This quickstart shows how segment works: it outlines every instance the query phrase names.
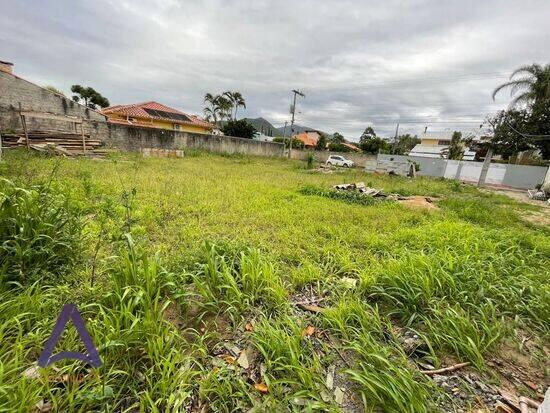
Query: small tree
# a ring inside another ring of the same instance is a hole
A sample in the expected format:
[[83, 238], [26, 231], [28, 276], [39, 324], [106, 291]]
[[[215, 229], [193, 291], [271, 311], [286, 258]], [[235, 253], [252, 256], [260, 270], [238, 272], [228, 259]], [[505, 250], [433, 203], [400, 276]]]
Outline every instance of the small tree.
[[377, 136], [373, 128], [369, 126], [365, 130], [360, 137], [359, 146], [365, 153], [370, 153], [375, 154], [381, 152], [385, 152], [389, 151], [389, 145], [387, 141]]
[[324, 134], [320, 134], [320, 136], [317, 142], [316, 146], [316, 150], [325, 151], [327, 148], [327, 139], [325, 135]]
[[244, 119], [239, 120], [230, 120], [225, 123], [221, 130], [225, 135], [230, 136], [239, 137], [249, 139], [253, 139], [253, 138], [257, 132], [253, 125], [249, 123]]
[[381, 152], [388, 152], [390, 147], [389, 143], [384, 139], [377, 136], [373, 136], [368, 138], [363, 138], [362, 142], [360, 142], [360, 147], [365, 153], [369, 153], [374, 154]]
[[409, 134], [405, 134], [399, 136], [395, 145], [393, 149], [393, 153], [399, 155], [403, 155], [407, 154], [418, 144], [422, 141], [416, 136], [417, 135], [413, 136]]
[[344, 136], [337, 132], [335, 132], [332, 137], [331, 142], [336, 143], [341, 143], [345, 142], [345, 140]]
[[47, 85], [43, 87], [51, 92], [64, 96], [66, 95], [60, 90], [55, 87], [56, 86], [51, 85]]
[[462, 143], [462, 133], [454, 130], [451, 140], [450, 144], [449, 149], [448, 159], [454, 160], [458, 160], [462, 159], [464, 150]]
[[350, 152], [351, 150], [350, 148], [346, 146], [341, 142], [336, 142], [334, 141], [329, 143], [328, 147], [330, 151], [341, 152]]
[[82, 103], [83, 102], [85, 106], [95, 110], [98, 106], [102, 108], [110, 106], [109, 100], [101, 95], [101, 94], [94, 89], [90, 87], [84, 87], [80, 85], [73, 85], [70, 91], [76, 94], [72, 96], [72, 100], [78, 103]]

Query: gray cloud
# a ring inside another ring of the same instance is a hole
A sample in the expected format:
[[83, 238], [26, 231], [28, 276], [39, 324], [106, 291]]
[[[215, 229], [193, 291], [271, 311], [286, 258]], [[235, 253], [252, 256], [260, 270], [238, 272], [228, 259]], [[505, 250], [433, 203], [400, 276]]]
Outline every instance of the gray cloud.
[[0, 1], [0, 59], [14, 61], [17, 74], [37, 83], [54, 85], [66, 91], [75, 83], [91, 85], [108, 97], [113, 104], [157, 100], [193, 113], [201, 113], [203, 93], [239, 89], [247, 99], [246, 116], [263, 116], [279, 126], [289, 119], [290, 89], [301, 88], [307, 97], [299, 102], [298, 122], [330, 132], [339, 131], [351, 139], [357, 139], [363, 129], [370, 124], [381, 134], [391, 135], [398, 120], [402, 130], [419, 134], [427, 124], [433, 130], [445, 128], [471, 130], [489, 113], [506, 106], [509, 100], [505, 95], [493, 102], [489, 93], [516, 67], [533, 62], [548, 63], [550, 36], [550, 7], [547, 0], [517, 1], [513, 0], [459, 1], [442, 0], [338, 1], [191, 1], [161, 0], [146, 2], [105, 0], [92, 2], [54, 1]]

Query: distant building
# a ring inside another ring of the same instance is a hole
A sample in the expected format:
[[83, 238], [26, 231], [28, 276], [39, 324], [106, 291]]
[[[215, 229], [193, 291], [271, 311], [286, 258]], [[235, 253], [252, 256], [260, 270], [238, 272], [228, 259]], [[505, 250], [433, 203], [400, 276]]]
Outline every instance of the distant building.
[[178, 110], [156, 102], [151, 101], [142, 103], [125, 105], [118, 105], [102, 109], [101, 113], [107, 116], [108, 122], [121, 124], [155, 128], [207, 134], [211, 133], [215, 126], [194, 115], [190, 115]]
[[[417, 145], [410, 151], [409, 155], [413, 156], [433, 158], [440, 158], [445, 159], [448, 157], [449, 149], [453, 132], [446, 131], [444, 132], [427, 132], [420, 136], [421, 143]], [[474, 160], [476, 153], [468, 148], [465, 148], [462, 160]], [[474, 137], [474, 141], [479, 140], [479, 137]]]

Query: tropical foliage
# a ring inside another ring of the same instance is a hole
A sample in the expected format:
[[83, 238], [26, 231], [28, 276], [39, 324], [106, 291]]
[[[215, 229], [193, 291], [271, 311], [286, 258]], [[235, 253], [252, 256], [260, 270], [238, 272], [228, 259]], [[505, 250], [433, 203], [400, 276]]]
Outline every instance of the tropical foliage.
[[509, 81], [497, 87], [492, 94], [493, 100], [499, 92], [506, 89], [510, 89], [510, 93], [513, 98], [510, 106], [525, 105], [529, 106], [541, 104], [546, 101], [550, 100], [550, 64], [543, 65], [535, 64], [523, 66], [515, 70], [511, 75]]
[[227, 91], [218, 95], [214, 95], [210, 93], [207, 93], [204, 98], [205, 107], [203, 110], [206, 120], [210, 121], [217, 125], [222, 121], [236, 120], [237, 109], [240, 107], [246, 108], [245, 100], [240, 92], [235, 92]]
[[494, 99], [499, 92], [508, 88], [513, 98], [510, 108], [487, 118], [487, 123], [491, 126], [493, 133], [492, 143], [496, 152], [508, 157], [518, 152], [530, 149], [539, 149], [543, 159], [550, 159], [550, 64], [543, 65], [534, 64], [521, 67], [512, 73], [509, 81], [496, 88], [492, 95]]
[[239, 120], [230, 120], [225, 122], [221, 130], [225, 135], [230, 136], [239, 137], [248, 139], [252, 139], [257, 132], [255, 128], [249, 123], [244, 119]]

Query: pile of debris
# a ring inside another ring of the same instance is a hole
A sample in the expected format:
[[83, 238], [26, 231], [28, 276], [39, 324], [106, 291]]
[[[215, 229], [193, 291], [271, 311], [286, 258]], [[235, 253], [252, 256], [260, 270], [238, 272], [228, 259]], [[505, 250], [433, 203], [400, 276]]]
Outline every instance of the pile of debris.
[[430, 197], [420, 196], [406, 196], [396, 193], [386, 193], [382, 190], [368, 187], [362, 182], [355, 183], [334, 185], [332, 189], [339, 191], [351, 191], [359, 193], [369, 197], [385, 199], [391, 201], [397, 201], [405, 205], [412, 207], [416, 207], [430, 209], [438, 209], [437, 206], [433, 203], [434, 199]]
[[327, 174], [338, 173], [343, 173], [344, 171], [342, 168], [338, 169], [330, 165], [329, 165], [322, 163], [315, 169], [312, 170], [315, 171]]
[[388, 194], [384, 193], [383, 190], [368, 187], [362, 182], [356, 182], [358, 183], [342, 184], [334, 185], [333, 189], [341, 191], [353, 191], [361, 193], [365, 195], [377, 198], [384, 198], [390, 200], [405, 200], [409, 198], [396, 193]]
[[23, 133], [11, 134], [2, 134], [2, 147], [6, 149], [21, 147], [28, 147], [36, 151], [59, 155], [68, 156], [86, 155], [103, 156], [108, 152], [100, 147], [104, 144], [100, 141], [95, 139], [91, 139], [89, 135], [84, 135], [77, 133], [53, 131], [32, 131], [27, 133], [28, 139], [28, 146], [27, 139]]
[[534, 189], [529, 189], [527, 192], [530, 199], [541, 201], [547, 201], [550, 205], [550, 187], [542, 188], [541, 186], [540, 188]]

